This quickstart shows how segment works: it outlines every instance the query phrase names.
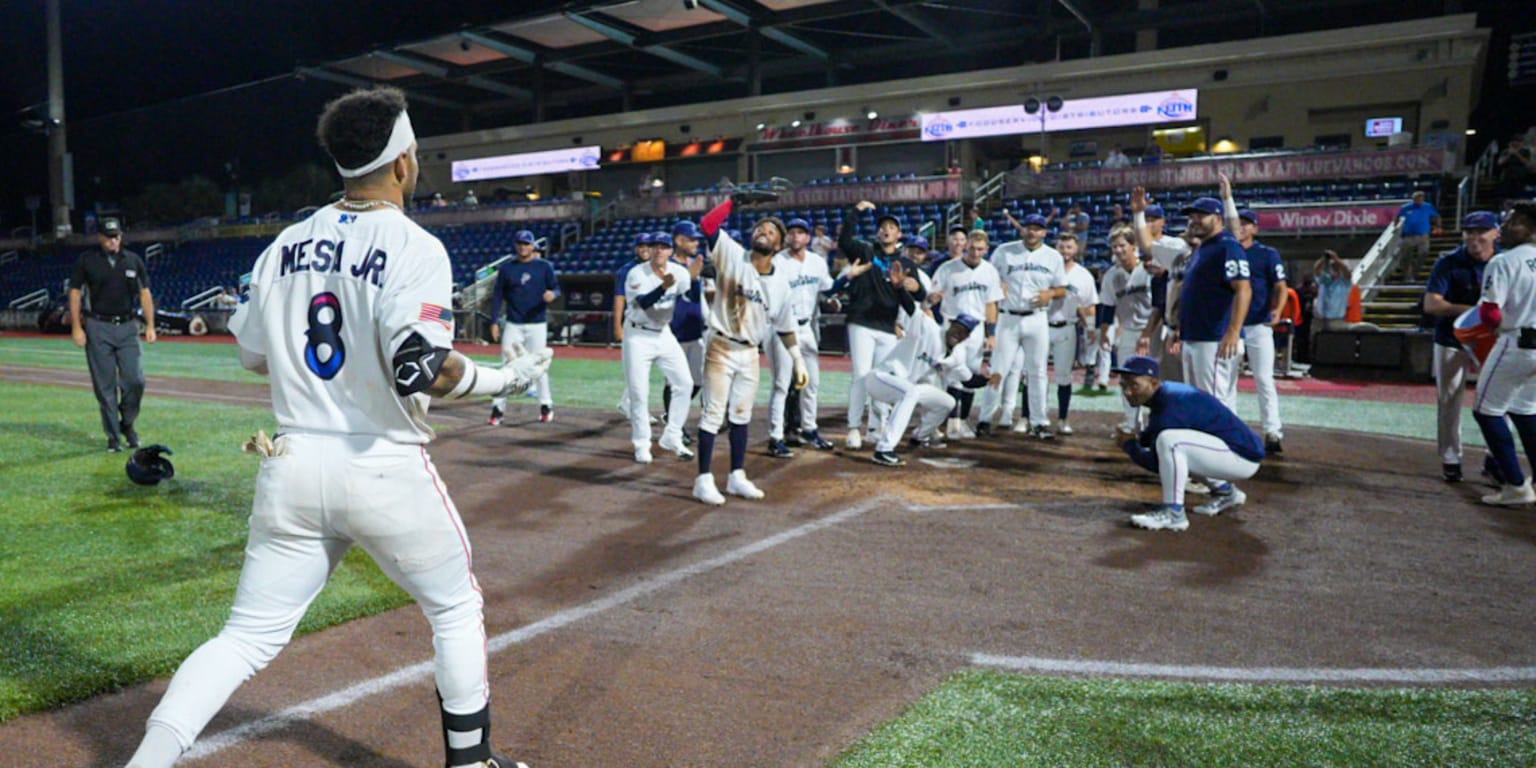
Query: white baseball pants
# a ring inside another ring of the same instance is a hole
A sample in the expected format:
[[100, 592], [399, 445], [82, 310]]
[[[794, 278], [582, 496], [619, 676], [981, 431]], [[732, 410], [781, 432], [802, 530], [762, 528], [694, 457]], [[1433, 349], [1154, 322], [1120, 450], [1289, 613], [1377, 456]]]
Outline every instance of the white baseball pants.
[[1502, 333], [1489, 354], [1488, 360], [1479, 375], [1473, 409], [1478, 413], [1491, 416], [1520, 415], [1536, 415], [1536, 350], [1519, 349], [1516, 334]]
[[[1262, 428], [1265, 436], [1283, 437], [1283, 426], [1281, 418], [1275, 375], [1276, 352], [1273, 327], [1261, 323], [1244, 327], [1242, 332], [1245, 352], [1255, 383], [1260, 410]], [[1236, 386], [1237, 376], [1233, 375], [1232, 386]], [[1235, 405], [1235, 391], [1232, 400]]]
[[469, 714], [483, 710], [489, 699], [482, 594], [472, 571], [471, 549], [461, 519], [423, 445], [396, 444], [373, 437], [285, 433], [276, 442], [287, 454], [262, 460], [257, 478], [244, 563], [231, 614], [222, 631], [191, 654], [182, 664], [149, 720], [149, 727], [167, 729], [185, 750], [242, 683], [267, 666], [289, 641], [294, 630], [338, 563], [354, 543], [366, 550], [383, 572], [416, 599], [432, 628], [436, 685], [448, 713]]
[[1194, 387], [1213, 395], [1231, 410], [1235, 410], [1236, 372], [1237, 356], [1226, 358], [1218, 358], [1220, 341], [1203, 341], [1193, 342], [1185, 341], [1182, 345], [1182, 364], [1184, 381]]
[[1191, 476], [1223, 481], [1232, 481], [1250, 478], [1258, 471], [1259, 464], [1234, 453], [1222, 440], [1208, 433], [1187, 429], [1170, 429], [1159, 432], [1155, 445], [1159, 462], [1159, 470], [1164, 504], [1183, 504], [1186, 487]]
[[1465, 393], [1468, 374], [1476, 369], [1471, 357], [1464, 349], [1434, 344], [1432, 362], [1437, 391], [1437, 446], [1443, 464], [1461, 464], [1463, 447], [1461, 436], [1462, 415], [1465, 409]]
[[[769, 420], [769, 437], [774, 440], [784, 439], [785, 433], [785, 411], [788, 394], [793, 383], [793, 359], [780, 340], [776, 337], [765, 343], [773, 376], [773, 388], [770, 401]], [[796, 338], [807, 371], [808, 383], [800, 394], [801, 424], [793, 426], [797, 430], [817, 430], [816, 412], [819, 388], [819, 353], [818, 342], [808, 322], [797, 327]]]
[[915, 384], [904, 377], [898, 377], [884, 371], [877, 371], [870, 375], [867, 390], [871, 399], [892, 405], [893, 409], [883, 428], [875, 447], [876, 451], [893, 451], [899, 444], [915, 411], [919, 413], [918, 437], [932, 437], [956, 404], [955, 398], [940, 388], [929, 384]]
[[1012, 422], [1012, 403], [1017, 387], [1008, 384], [1006, 373], [1019, 366], [1029, 391], [1030, 422], [1043, 427], [1049, 424], [1046, 387], [1047, 377], [1047, 357], [1049, 350], [1049, 328], [1044, 311], [1038, 311], [1025, 317], [1006, 313], [1000, 319], [997, 331], [997, 347], [993, 354], [993, 372], [1003, 372], [1005, 381], [999, 386], [989, 386], [984, 390], [980, 415], [981, 421], [993, 421], [1001, 401], [1005, 410], [1001, 415], [1002, 423]]
[[861, 325], [850, 324], [845, 326], [847, 335], [851, 368], [851, 377], [849, 394], [848, 429], [861, 429], [864, 424], [867, 406], [867, 378], [877, 362], [885, 357], [896, 344], [898, 340], [893, 332], [880, 331]]
[[750, 422], [752, 409], [758, 388], [760, 372], [759, 352], [756, 346], [746, 347], [716, 335], [711, 340], [706, 349], [702, 415], [699, 424], [700, 429], [717, 434], [727, 419], [731, 424], [744, 425]]
[[[519, 354], [537, 352], [547, 348], [547, 323], [519, 323], [503, 322], [501, 332], [501, 352], [504, 359], [511, 359]], [[547, 371], [534, 383], [541, 405], [553, 406], [548, 372]], [[498, 396], [491, 401], [494, 407], [505, 410], [507, 398]]]
[[[1107, 386], [1109, 381], [1112, 358], [1110, 351], [1103, 347], [1101, 341], [1094, 346], [1098, 349], [1094, 369], [1094, 384], [1101, 386]], [[1107, 328], [1100, 328], [1100, 334], [1113, 334], [1108, 338], [1117, 339], [1114, 335], [1120, 333], [1119, 326], [1111, 326]], [[1127, 332], [1139, 335], [1140, 329]], [[1131, 348], [1134, 355], [1135, 344], [1133, 339]], [[1118, 341], [1111, 341], [1113, 345], [1118, 345]]]
[[689, 397], [693, 384], [685, 354], [668, 327], [656, 331], [631, 325], [626, 328], [622, 344], [623, 366], [627, 380], [626, 394], [633, 446], [637, 449], [651, 446], [652, 434], [648, 407], [651, 365], [658, 367], [673, 392], [662, 437], [669, 442], [679, 442], [689, 411]]
[[1058, 386], [1073, 384], [1073, 372], [1077, 357], [1078, 330], [1074, 323], [1059, 327], [1048, 327], [1048, 335], [1050, 347], [1050, 358], [1054, 367], [1054, 383]]

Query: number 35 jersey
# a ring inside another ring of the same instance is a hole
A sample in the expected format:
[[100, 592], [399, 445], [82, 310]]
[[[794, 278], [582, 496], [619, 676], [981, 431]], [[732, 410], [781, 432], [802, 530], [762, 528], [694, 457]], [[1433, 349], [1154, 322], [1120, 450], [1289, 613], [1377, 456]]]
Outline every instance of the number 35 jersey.
[[267, 357], [274, 413], [281, 430], [375, 436], [401, 443], [428, 443], [435, 435], [425, 420], [429, 399], [426, 394], [397, 395], [391, 359], [399, 346], [415, 332], [434, 348], [452, 348], [451, 266], [441, 241], [392, 208], [353, 213], [329, 206], [287, 229], [257, 258], [251, 274], [248, 296], [231, 318], [230, 327], [243, 350]]

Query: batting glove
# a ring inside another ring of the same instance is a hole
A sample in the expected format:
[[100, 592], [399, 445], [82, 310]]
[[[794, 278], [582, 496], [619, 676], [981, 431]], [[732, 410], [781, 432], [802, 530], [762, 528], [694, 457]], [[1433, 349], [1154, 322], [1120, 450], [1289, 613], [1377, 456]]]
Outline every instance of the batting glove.
[[506, 363], [501, 369], [507, 376], [507, 384], [496, 396], [510, 396], [522, 394], [540, 377], [547, 372], [553, 357], [553, 351], [546, 348], [536, 352], [525, 354]]

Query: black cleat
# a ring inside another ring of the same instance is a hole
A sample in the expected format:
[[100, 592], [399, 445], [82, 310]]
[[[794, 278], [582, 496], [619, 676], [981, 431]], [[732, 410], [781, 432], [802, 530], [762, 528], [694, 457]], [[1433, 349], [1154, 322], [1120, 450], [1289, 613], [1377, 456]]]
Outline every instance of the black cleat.
[[817, 450], [831, 450], [836, 447], [832, 442], [822, 437], [817, 430], [810, 430], [801, 432], [801, 436], [805, 443]]
[[984, 421], [978, 423], [974, 431], [978, 438], [986, 438], [992, 436], [992, 428], [990, 423]]
[[896, 453], [889, 451], [876, 451], [873, 455], [873, 461], [878, 464], [883, 466], [896, 467], [902, 466], [906, 464], [905, 460], [899, 457]]
[[1445, 463], [1442, 467], [1442, 476], [1445, 481], [1449, 483], [1457, 483], [1463, 481], [1463, 471], [1461, 463]]
[[770, 439], [768, 443], [768, 453], [771, 457], [778, 458], [791, 458], [795, 455], [788, 447], [783, 439], [774, 440]]
[[1280, 438], [1274, 435], [1266, 436], [1265, 449], [1267, 455], [1279, 455], [1283, 453], [1283, 447]]
[[503, 409], [495, 406], [493, 406], [487, 423], [492, 426], [498, 426], [503, 423], [504, 413]]
[[124, 451], [118, 438], [112, 438], [107, 441], [106, 452], [113, 453], [119, 453]]
[[128, 447], [136, 449], [141, 447], [140, 439], [133, 427], [126, 425], [123, 429], [123, 435]]
[[548, 405], [541, 405], [539, 420], [542, 423], [546, 423], [553, 422], [555, 419], [552, 406]]

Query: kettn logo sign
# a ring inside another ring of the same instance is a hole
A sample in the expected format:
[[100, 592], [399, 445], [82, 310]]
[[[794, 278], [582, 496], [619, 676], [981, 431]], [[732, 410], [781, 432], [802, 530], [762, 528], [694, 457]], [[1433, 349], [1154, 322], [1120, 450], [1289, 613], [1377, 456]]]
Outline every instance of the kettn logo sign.
[[1159, 104], [1157, 111], [1160, 116], [1170, 120], [1181, 120], [1193, 118], [1195, 111], [1194, 103], [1176, 93]]

